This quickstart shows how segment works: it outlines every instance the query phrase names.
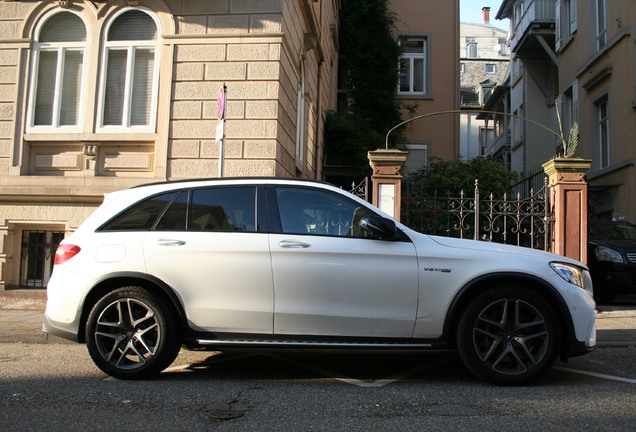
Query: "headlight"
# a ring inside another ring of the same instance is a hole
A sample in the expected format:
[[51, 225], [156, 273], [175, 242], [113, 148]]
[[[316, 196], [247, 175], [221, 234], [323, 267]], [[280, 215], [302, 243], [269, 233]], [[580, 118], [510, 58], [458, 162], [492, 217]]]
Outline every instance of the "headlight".
[[555, 262], [551, 262], [550, 266], [558, 275], [566, 281], [583, 289], [585, 289], [584, 277], [583, 273], [583, 269], [569, 264]]
[[595, 254], [598, 261], [622, 263], [624, 262], [623, 257], [616, 251], [612, 249], [605, 247], [600, 246], [595, 249]]

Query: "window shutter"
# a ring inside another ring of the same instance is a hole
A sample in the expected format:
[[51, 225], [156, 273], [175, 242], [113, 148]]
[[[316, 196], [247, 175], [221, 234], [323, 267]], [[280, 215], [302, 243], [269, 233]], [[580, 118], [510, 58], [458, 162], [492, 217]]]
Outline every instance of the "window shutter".
[[572, 85], [572, 91], [573, 113], [573, 117], [572, 121], [578, 123], [579, 121], [579, 89], [578, 80], [576, 80]]
[[103, 123], [105, 126], [112, 125], [122, 125], [123, 121], [123, 109], [125, 97], [127, 58], [128, 54], [128, 50], [110, 49], [107, 54], [108, 55], [106, 77], [104, 109], [104, 118]]
[[81, 77], [83, 62], [83, 51], [73, 50], [66, 50], [64, 57], [64, 64], [62, 81], [60, 112], [60, 117], [59, 122], [60, 126], [72, 125], [76, 125], [78, 121], [81, 89]]
[[108, 41], [130, 41], [155, 40], [157, 37], [157, 28], [155, 22], [148, 14], [137, 10], [133, 10], [123, 14], [114, 21], [109, 30], [108, 37]]
[[133, 89], [131, 103], [131, 125], [148, 125], [150, 122], [150, 118], [152, 91], [154, 64], [154, 49], [136, 49], [135, 54], [133, 84]]
[[39, 57], [37, 77], [37, 81], [34, 118], [34, 125], [39, 126], [52, 125], [53, 109], [55, 90], [57, 67], [57, 60], [58, 52], [57, 51], [40, 51]]
[[570, 34], [573, 34], [577, 29], [577, 0], [569, 0], [569, 24]]
[[46, 23], [42, 29], [38, 41], [47, 43], [58, 42], [81, 42], [86, 41], [86, 30], [83, 21], [77, 15], [67, 12], [62, 12], [51, 17]]
[[555, 51], [559, 51], [561, 46], [562, 40], [562, 33], [561, 35], [562, 30], [561, 19], [562, 19], [561, 12], [561, 7], [560, 0], [556, 0], [555, 5], [555, 21], [556, 27], [555, 32], [556, 36], [555, 45]]

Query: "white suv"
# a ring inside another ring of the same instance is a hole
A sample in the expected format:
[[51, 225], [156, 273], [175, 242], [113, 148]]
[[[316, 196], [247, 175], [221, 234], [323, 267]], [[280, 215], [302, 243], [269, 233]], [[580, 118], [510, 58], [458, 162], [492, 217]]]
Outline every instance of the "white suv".
[[393, 220], [368, 203], [329, 184], [311, 181], [243, 178], [158, 183], [108, 194], [103, 204], [59, 246], [48, 291], [44, 328], [47, 332], [85, 343], [97, 367], [117, 378], [138, 379], [153, 376], [172, 364], [181, 346], [217, 350], [233, 346], [280, 347], [456, 348], [467, 367], [478, 377], [503, 385], [525, 384], [546, 372], [556, 359], [584, 354], [595, 347], [595, 309], [589, 272], [583, 264], [564, 257], [525, 248], [419, 234]]

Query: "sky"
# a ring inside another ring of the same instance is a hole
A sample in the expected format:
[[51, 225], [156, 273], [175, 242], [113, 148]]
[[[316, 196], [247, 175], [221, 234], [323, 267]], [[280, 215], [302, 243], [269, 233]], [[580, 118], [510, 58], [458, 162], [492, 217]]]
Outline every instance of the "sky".
[[482, 24], [483, 22], [482, 7], [491, 7], [490, 18], [490, 24], [503, 30], [508, 30], [508, 20], [496, 20], [495, 18], [503, 1], [501, 0], [460, 0], [460, 21], [468, 23]]

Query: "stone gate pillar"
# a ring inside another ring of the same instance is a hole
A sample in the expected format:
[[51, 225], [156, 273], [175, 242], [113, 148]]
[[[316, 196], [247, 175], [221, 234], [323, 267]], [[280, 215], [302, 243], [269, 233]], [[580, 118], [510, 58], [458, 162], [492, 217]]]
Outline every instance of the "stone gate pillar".
[[548, 187], [550, 188], [552, 212], [554, 216], [554, 223], [551, 235], [551, 251], [586, 263], [587, 259], [588, 224], [588, 189], [585, 174], [591, 167], [592, 160], [573, 158], [557, 158], [542, 165], [548, 177]]
[[395, 149], [379, 149], [377, 150], [368, 152], [368, 157], [373, 170], [372, 181], [372, 204], [378, 207], [383, 211], [399, 221], [400, 220], [401, 186], [402, 177], [401, 173], [401, 169], [405, 162], [408, 152]]

